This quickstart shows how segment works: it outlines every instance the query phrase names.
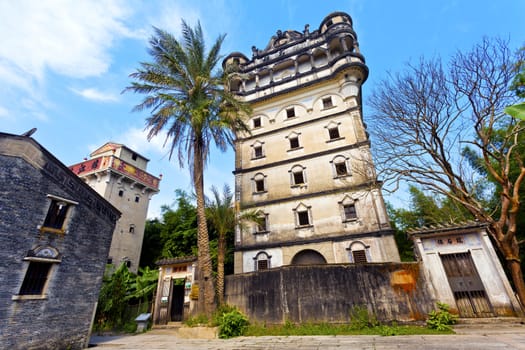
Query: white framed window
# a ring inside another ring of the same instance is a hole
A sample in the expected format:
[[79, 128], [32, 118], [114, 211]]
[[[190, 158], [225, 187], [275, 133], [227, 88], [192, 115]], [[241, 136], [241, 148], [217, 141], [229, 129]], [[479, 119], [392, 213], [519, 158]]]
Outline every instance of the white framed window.
[[251, 155], [252, 155], [252, 159], [257, 159], [265, 157], [264, 150], [264, 143], [259, 141], [256, 141], [255, 143], [251, 145], [252, 150]]
[[78, 205], [78, 202], [73, 201], [56, 196], [52, 195], [47, 195], [50, 201], [46, 216], [43, 223], [40, 227], [40, 232], [65, 233], [67, 228], [68, 222], [71, 216], [72, 208], [76, 205]]
[[332, 165], [333, 178], [338, 178], [345, 177], [351, 175], [350, 169], [349, 158], [346, 157], [341, 155], [338, 155], [330, 162]]
[[300, 165], [295, 165], [290, 171], [289, 169], [291, 186], [302, 186], [306, 184], [307, 183], [306, 174], [306, 168]]
[[366, 245], [361, 241], [357, 241], [350, 244], [349, 248], [347, 248], [348, 254], [349, 259], [350, 263], [355, 263], [357, 264], [371, 262], [370, 251], [370, 247]]
[[340, 123], [332, 122], [325, 127], [327, 129], [328, 135], [328, 140], [327, 142], [338, 140], [343, 138], [342, 136], [341, 138], [339, 127], [340, 127]]
[[302, 148], [300, 144], [299, 137], [300, 133], [294, 132], [293, 132], [286, 136], [287, 140], [288, 138], [289, 146], [289, 151], [298, 149]]
[[255, 228], [255, 233], [257, 234], [264, 233], [268, 233], [269, 229], [268, 218], [268, 214], [260, 211], [257, 213], [258, 219], [259, 221], [256, 223]]
[[344, 197], [342, 201], [338, 202], [340, 208], [342, 220], [344, 222], [353, 222], [358, 220], [358, 213], [356, 208], [357, 200], [353, 199], [347, 195], [347, 196]]
[[271, 256], [267, 253], [263, 251], [257, 254], [253, 259], [254, 259], [254, 270], [257, 271], [263, 270], [267, 270], [271, 268]]
[[265, 175], [261, 173], [256, 173], [252, 179], [253, 187], [253, 193], [263, 193], [267, 191], [266, 184], [266, 177]]
[[328, 109], [334, 107], [333, 101], [331, 96], [326, 97], [322, 98], [322, 105], [323, 109]]
[[313, 225], [312, 223], [311, 206], [306, 206], [305, 204], [301, 203], [294, 209], [293, 208], [295, 219], [296, 224], [296, 228], [298, 228], [309, 227]]
[[24, 277], [22, 284], [17, 295], [12, 296], [12, 300], [29, 299], [45, 299], [47, 286], [53, 274], [54, 265], [61, 262], [61, 256], [56, 248], [49, 246], [38, 246], [37, 248], [30, 250], [24, 260], [28, 262], [27, 268]]

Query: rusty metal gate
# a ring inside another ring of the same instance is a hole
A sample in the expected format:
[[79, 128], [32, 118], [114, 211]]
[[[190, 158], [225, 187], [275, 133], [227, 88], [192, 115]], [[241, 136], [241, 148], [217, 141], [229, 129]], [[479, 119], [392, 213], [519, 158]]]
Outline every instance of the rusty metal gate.
[[448, 254], [440, 254], [443, 265], [461, 317], [494, 317], [492, 307], [488, 299], [483, 285], [473, 261], [469, 250], [469, 252]]

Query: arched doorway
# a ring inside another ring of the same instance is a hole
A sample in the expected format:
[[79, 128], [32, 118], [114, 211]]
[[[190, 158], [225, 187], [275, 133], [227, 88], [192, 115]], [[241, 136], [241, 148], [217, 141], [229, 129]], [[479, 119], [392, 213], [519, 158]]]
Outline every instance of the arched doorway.
[[291, 262], [292, 265], [307, 265], [326, 264], [327, 262], [323, 255], [318, 252], [314, 250], [308, 249], [299, 252], [294, 256]]

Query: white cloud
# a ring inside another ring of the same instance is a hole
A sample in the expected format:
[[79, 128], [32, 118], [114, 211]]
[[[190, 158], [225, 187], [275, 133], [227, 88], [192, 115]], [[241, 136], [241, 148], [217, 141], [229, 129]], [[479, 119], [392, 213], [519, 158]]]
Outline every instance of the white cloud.
[[7, 118], [9, 115], [9, 111], [5, 108], [1, 106], [0, 107], [0, 118], [4, 118], [8, 119]]
[[78, 89], [71, 88], [71, 91], [85, 98], [86, 99], [95, 101], [100, 102], [114, 102], [118, 101], [118, 96], [114, 94], [100, 91], [94, 88]]
[[[0, 1], [0, 12], [2, 16], [0, 23], [0, 34], [2, 41], [0, 48], [0, 75], [5, 76], [14, 70], [23, 73], [26, 79], [44, 80], [46, 68], [65, 76], [80, 77], [97, 76], [107, 71], [111, 61], [108, 51], [117, 37], [134, 36], [123, 23], [128, 14], [125, 4], [117, 1], [95, 1], [46, 0], [42, 1], [21, 0], [17, 1]], [[20, 87], [23, 83], [11, 77], [10, 82]]]

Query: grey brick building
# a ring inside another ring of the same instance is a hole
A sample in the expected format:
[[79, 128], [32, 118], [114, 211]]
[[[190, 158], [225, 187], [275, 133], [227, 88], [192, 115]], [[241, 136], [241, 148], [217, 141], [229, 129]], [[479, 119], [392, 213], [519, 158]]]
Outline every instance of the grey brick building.
[[93, 190], [43, 147], [30, 137], [0, 133], [0, 260], [0, 349], [81, 349], [87, 345], [89, 334], [114, 228], [120, 212]]

